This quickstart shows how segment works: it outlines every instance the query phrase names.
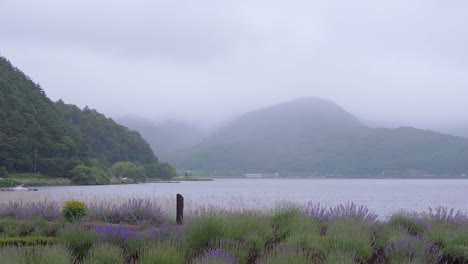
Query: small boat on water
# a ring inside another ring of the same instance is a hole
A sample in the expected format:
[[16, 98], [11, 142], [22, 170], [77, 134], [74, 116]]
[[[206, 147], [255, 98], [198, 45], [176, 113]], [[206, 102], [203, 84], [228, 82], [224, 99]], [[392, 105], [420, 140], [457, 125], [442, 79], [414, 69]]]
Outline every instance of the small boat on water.
[[22, 185], [19, 185], [15, 187], [11, 187], [6, 189], [2, 189], [1, 191], [38, 191], [38, 189], [34, 188], [24, 187], [24, 184], [20, 184]]

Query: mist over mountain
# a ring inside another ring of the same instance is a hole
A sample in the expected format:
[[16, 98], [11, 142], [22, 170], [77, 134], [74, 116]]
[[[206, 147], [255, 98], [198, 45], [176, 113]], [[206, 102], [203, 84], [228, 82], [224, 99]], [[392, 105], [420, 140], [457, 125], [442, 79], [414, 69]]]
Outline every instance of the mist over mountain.
[[229, 173], [238, 174], [253, 172], [305, 175], [317, 174], [326, 175], [457, 175], [468, 172], [468, 139], [409, 127], [403, 127], [395, 129], [371, 128], [333, 102], [313, 97], [309, 97], [279, 104], [242, 115], [191, 149], [180, 153], [170, 160], [181, 168], [216, 173]]
[[138, 131], [144, 139], [148, 141], [153, 151], [158, 154], [158, 158], [163, 161], [168, 160], [173, 154], [190, 148], [201, 142], [204, 137], [209, 133], [188, 122], [173, 120], [169, 120], [157, 123], [141, 117], [135, 116], [127, 116], [116, 119], [119, 123], [123, 124], [131, 129]]

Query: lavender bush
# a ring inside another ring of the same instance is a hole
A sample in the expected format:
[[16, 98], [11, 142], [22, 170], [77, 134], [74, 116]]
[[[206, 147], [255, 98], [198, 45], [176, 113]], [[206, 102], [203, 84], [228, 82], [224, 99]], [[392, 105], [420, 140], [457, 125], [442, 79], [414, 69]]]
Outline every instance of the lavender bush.
[[165, 223], [158, 227], [152, 228], [149, 230], [148, 235], [148, 239], [153, 240], [160, 240], [158, 241], [165, 240], [171, 238], [180, 238], [183, 234], [183, 226], [179, 225], [173, 225], [167, 224]]
[[328, 222], [330, 219], [330, 213], [327, 209], [326, 207], [322, 207], [320, 203], [315, 204], [311, 201], [304, 207], [303, 211], [306, 215], [320, 222]]
[[358, 219], [373, 222], [377, 220], [378, 219], [378, 215], [374, 213], [369, 211], [367, 207], [363, 205], [357, 206], [356, 204], [347, 202], [349, 203], [345, 204], [341, 204], [335, 207], [330, 207], [329, 209], [330, 215], [330, 219], [331, 221], [339, 219], [346, 218]]
[[43, 202], [34, 203], [12, 202], [11, 201], [7, 204], [0, 204], [0, 218], [11, 218], [19, 220], [43, 219], [47, 221], [53, 221], [57, 220], [61, 218], [60, 212], [60, 208], [56, 202], [48, 202], [47, 200]]
[[47, 221], [55, 221], [60, 219], [61, 217], [60, 207], [59, 206], [56, 202], [52, 201], [52, 202], [45, 201], [42, 203], [32, 203], [29, 207], [30, 211], [31, 210], [35, 216], [39, 216], [43, 219]]
[[462, 222], [468, 222], [468, 213], [464, 213], [459, 210], [457, 211], [456, 212], [454, 208], [450, 209], [446, 207], [439, 206], [439, 207], [434, 208], [434, 209], [430, 207], [428, 209], [429, 211], [422, 214], [423, 217], [433, 221], [441, 223]]
[[413, 261], [423, 259], [425, 255], [425, 247], [421, 240], [413, 237], [406, 237], [391, 241], [384, 247], [385, 255], [389, 257], [391, 263], [400, 263], [404, 261]]
[[320, 203], [316, 204], [310, 202], [304, 207], [303, 211], [306, 215], [318, 221], [322, 222], [326, 222], [335, 221], [339, 219], [349, 218], [363, 220], [373, 222], [378, 219], [378, 215], [372, 212], [370, 212], [366, 206], [362, 205], [359, 206], [351, 202], [351, 203], [342, 204], [332, 207], [327, 208], [320, 205]]
[[147, 224], [155, 226], [159, 226], [165, 222], [164, 214], [159, 205], [149, 199], [143, 199], [133, 198], [118, 206], [107, 202], [103, 202], [99, 204], [91, 204], [89, 213], [91, 218], [102, 220], [108, 223], [122, 224], [141, 225]]
[[194, 264], [238, 264], [239, 262], [237, 258], [232, 254], [228, 252], [226, 252], [221, 249], [209, 249], [207, 252], [200, 256], [194, 259], [191, 263]]
[[109, 225], [105, 226], [96, 226], [95, 231], [99, 238], [105, 241], [117, 243], [121, 244], [133, 240], [139, 240], [141, 237], [141, 233], [136, 228], [132, 226], [120, 225]]
[[116, 224], [120, 222], [119, 219], [119, 208], [114, 203], [110, 202], [103, 201], [100, 203], [91, 203], [89, 207], [88, 213], [88, 217], [92, 219], [103, 221], [106, 223], [112, 223]]

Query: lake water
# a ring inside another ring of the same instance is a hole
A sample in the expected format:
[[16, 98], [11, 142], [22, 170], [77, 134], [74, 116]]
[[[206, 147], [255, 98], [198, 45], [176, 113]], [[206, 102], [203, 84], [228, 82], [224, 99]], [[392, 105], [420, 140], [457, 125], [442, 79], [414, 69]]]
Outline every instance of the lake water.
[[124, 199], [130, 197], [144, 197], [159, 198], [169, 202], [175, 199], [175, 195], [179, 192], [191, 206], [216, 206], [228, 209], [260, 209], [271, 208], [281, 202], [290, 201], [299, 204], [305, 204], [310, 201], [326, 206], [331, 206], [349, 202], [367, 206], [371, 210], [383, 217], [400, 210], [405, 210], [421, 212], [430, 207], [444, 206], [468, 212], [468, 180], [452, 179], [447, 180], [439, 179], [430, 180], [410, 179], [217, 179], [213, 181], [202, 182], [154, 183], [127, 185], [92, 186], [40, 187], [38, 192], [19, 193], [5, 192], [0, 192], [0, 202], [17, 199], [32, 200], [46, 199], [62, 200], [76, 197], [80, 199], [93, 199], [100, 198], [106, 200]]

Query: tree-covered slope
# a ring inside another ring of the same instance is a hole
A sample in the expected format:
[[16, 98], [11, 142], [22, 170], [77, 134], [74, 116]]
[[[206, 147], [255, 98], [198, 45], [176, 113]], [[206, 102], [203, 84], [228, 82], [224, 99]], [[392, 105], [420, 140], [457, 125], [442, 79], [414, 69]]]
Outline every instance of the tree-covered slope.
[[142, 138], [138, 132], [130, 130], [126, 127], [118, 124], [111, 119], [96, 111], [86, 107], [82, 110], [75, 105], [67, 104], [60, 100], [56, 104], [63, 114], [67, 122], [78, 128], [83, 136], [83, 140], [89, 147], [89, 157], [98, 159], [105, 164], [110, 165], [119, 161], [129, 161], [141, 163], [150, 163], [158, 161], [148, 143]]
[[369, 175], [426, 173], [443, 174], [456, 174], [468, 172], [468, 140], [460, 138], [412, 128], [388, 129], [370, 129], [333, 102], [315, 98], [304, 98], [252, 112], [242, 116], [190, 150], [182, 153], [173, 161], [180, 167], [191, 170], [252, 172], [278, 172], [285, 174]]
[[138, 133], [118, 124], [96, 111], [86, 108], [82, 110], [73, 105], [67, 105], [61, 101], [54, 103], [47, 97], [41, 87], [35, 83], [7, 60], [0, 56], [0, 168], [5, 168], [11, 172], [33, 172], [35, 167], [40, 172], [47, 175], [57, 177], [72, 177], [71, 170], [78, 164], [91, 164], [90, 159], [94, 158], [109, 166], [118, 161], [130, 161], [145, 164], [156, 162], [156, 158], [148, 144]]
[[88, 147], [84, 142], [79, 131], [67, 123], [52, 101], [48, 99], [41, 88], [4, 58], [0, 57], [0, 167], [5, 166], [9, 171], [22, 172], [30, 172], [34, 170], [35, 162], [35, 153], [37, 149], [37, 168], [43, 173], [51, 174], [64, 177], [72, 167], [85, 160]]

